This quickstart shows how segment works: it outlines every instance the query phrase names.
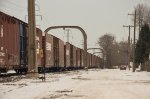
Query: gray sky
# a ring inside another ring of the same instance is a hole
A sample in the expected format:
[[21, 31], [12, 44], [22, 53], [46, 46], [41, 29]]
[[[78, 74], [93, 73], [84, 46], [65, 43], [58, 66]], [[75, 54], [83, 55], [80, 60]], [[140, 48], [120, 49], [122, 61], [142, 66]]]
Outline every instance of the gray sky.
[[[127, 40], [128, 33], [128, 29], [121, 26], [126, 25], [132, 24], [131, 19], [132, 16], [128, 16], [127, 14], [133, 12], [135, 6], [139, 3], [141, 3], [150, 4], [150, 0], [36, 0], [36, 5], [37, 3], [36, 9], [38, 9], [38, 5], [40, 7], [40, 11], [36, 11], [37, 14], [39, 14], [43, 16], [43, 20], [40, 20], [40, 17], [36, 17], [37, 23], [37, 25], [41, 25], [40, 26], [43, 31], [48, 27], [50, 26], [61, 25], [75, 25], [80, 26], [87, 32], [88, 40], [88, 47], [93, 47], [97, 46], [96, 43], [99, 37], [104, 34], [106, 33], [110, 33], [114, 35], [116, 37], [117, 41], [123, 40]], [[0, 10], [2, 11], [25, 21], [25, 17], [27, 14], [27, 0], [0, 0]], [[77, 46], [81, 47], [82, 39], [82, 35], [79, 31], [75, 30], [71, 30], [73, 36], [73, 40], [69, 40]], [[56, 32], [56, 34], [54, 34], [63, 40], [67, 40], [64, 36], [64, 31], [62, 30], [54, 30], [56, 31], [52, 31], [52, 33]], [[133, 33], [130, 34], [133, 35]]]

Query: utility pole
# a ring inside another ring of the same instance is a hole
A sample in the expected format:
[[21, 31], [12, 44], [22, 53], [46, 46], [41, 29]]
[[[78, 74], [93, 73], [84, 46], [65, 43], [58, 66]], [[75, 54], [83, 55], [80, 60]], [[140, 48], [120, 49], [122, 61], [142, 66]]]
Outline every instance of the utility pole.
[[136, 11], [135, 9], [134, 22], [134, 38], [133, 51], [133, 71], [134, 73], [136, 69], [135, 64], [135, 45], [136, 33]]
[[83, 49], [84, 47], [84, 42], [85, 41], [81, 40], [81, 45]]
[[28, 71], [30, 76], [33, 77], [33, 76], [35, 77], [38, 71], [37, 69], [36, 62], [36, 40], [35, 42], [36, 38], [35, 40], [36, 34], [36, 29], [35, 25], [36, 27], [35, 18], [35, 0], [28, 0]]
[[134, 73], [136, 69], [135, 64], [135, 45], [136, 33], [136, 9], [134, 14], [127, 14], [130, 15], [134, 15], [134, 35], [133, 38], [134, 36], [133, 41], [133, 71]]
[[131, 27], [135, 27], [130, 25], [128, 26], [123, 25], [123, 27], [125, 27], [129, 28], [129, 32], [128, 41], [128, 67], [130, 71], [130, 55], [131, 51], [130, 46], [131, 45], [130, 42], [130, 31]]
[[[68, 38], [72, 37], [73, 40], [72, 31], [69, 29], [64, 29], [64, 34], [66, 34], [65, 38], [66, 36], [67, 38], [67, 42], [68, 42], [73, 43], [69, 41], [71, 40]], [[71, 37], [70, 35], [71, 33]]]
[[69, 34], [70, 30], [69, 29], [65, 30], [67, 31], [67, 42], [69, 42]]
[[69, 36], [70, 38], [69, 32], [70, 34], [70, 29], [66, 29], [67, 33], [67, 42], [69, 42]]

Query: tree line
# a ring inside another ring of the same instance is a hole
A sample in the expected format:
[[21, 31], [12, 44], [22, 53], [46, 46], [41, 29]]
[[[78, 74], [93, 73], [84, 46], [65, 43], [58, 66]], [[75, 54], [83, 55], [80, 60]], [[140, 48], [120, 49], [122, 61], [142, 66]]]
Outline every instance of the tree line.
[[[142, 4], [138, 4], [135, 8], [135, 9], [137, 13], [136, 22], [136, 26], [139, 33], [139, 36], [136, 42], [135, 51], [135, 59], [136, 67], [141, 66], [141, 70], [146, 70], [145, 62], [149, 61], [150, 53], [150, 31], [149, 27], [150, 23], [150, 7], [146, 5]], [[126, 65], [128, 65], [128, 60], [132, 61], [133, 59], [133, 49], [132, 51], [133, 44], [129, 45], [129, 41], [124, 41], [116, 42], [115, 38], [116, 37], [110, 34], [107, 33], [100, 37], [99, 36], [98, 43], [99, 45], [104, 51], [105, 58], [104, 56], [105, 63], [105, 67], [108, 68], [113, 68], [113, 66]], [[129, 47], [131, 48], [130, 55], [130, 60], [129, 57]], [[132, 17], [132, 22], [134, 22], [134, 20]]]
[[103, 54], [104, 56], [105, 68], [109, 68], [110, 69], [114, 67], [112, 66], [127, 65], [128, 63], [128, 42], [126, 41], [117, 42], [115, 39], [115, 36], [112, 35], [108, 33], [104, 34], [103, 36], [99, 37], [98, 42], [99, 46], [104, 50]]

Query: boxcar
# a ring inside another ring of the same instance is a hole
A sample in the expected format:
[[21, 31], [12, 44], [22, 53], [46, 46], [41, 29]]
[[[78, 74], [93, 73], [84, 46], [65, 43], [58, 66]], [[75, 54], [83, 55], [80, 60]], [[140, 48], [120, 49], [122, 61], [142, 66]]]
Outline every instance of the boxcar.
[[72, 54], [73, 50], [73, 49], [70, 43], [68, 42], [66, 42], [65, 47], [65, 57], [64, 55], [65, 59], [65, 62], [66, 60], [65, 65], [66, 69], [71, 69], [73, 64], [73, 52]]
[[43, 55], [44, 53], [43, 58], [43, 62], [42, 60], [43, 64], [42, 62], [43, 66], [44, 67], [38, 67], [38, 71], [41, 72], [42, 72], [42, 68], [45, 67], [45, 70], [48, 71], [49, 71], [49, 70], [53, 65], [54, 64], [53, 59], [53, 54], [52, 56], [53, 52], [53, 46], [52, 48], [53, 44], [53, 36], [49, 34], [46, 33], [45, 36], [42, 37], [42, 41]]
[[98, 64], [98, 58], [99, 57], [95, 56], [95, 68], [99, 67]]
[[93, 55], [93, 68], [97, 67], [96, 66], [96, 55]]
[[77, 69], [77, 66], [76, 61], [77, 61], [76, 58], [76, 53], [77, 47], [73, 45], [73, 69]]
[[64, 60], [65, 62], [64, 57], [65, 59], [64, 54], [64, 43], [60, 38], [59, 40], [59, 70], [64, 70], [65, 68], [65, 63]]
[[[56, 71], [64, 69], [64, 42], [58, 38], [49, 34], [46, 33], [44, 37], [43, 35], [43, 42], [44, 58], [43, 65], [45, 66], [45, 70], [48, 71]], [[39, 72], [41, 72], [42, 68], [43, 67], [38, 67]]]
[[76, 52], [77, 48], [73, 45], [68, 42], [66, 42], [65, 47], [65, 55], [64, 53], [66, 62], [65, 63], [66, 69], [70, 70], [78, 68], [77, 67], [77, 63], [76, 65], [77, 61], [76, 63], [77, 56], [76, 58]]
[[16, 73], [17, 72], [21, 71], [19, 72], [27, 72], [27, 24], [19, 20], [18, 19], [19, 25], [19, 35], [20, 39], [19, 37], [20, 41], [18, 42], [19, 44], [19, 50], [20, 54], [19, 52], [20, 56], [20, 68], [18, 69], [19, 68], [15, 68]]
[[[24, 22], [16, 18], [10, 16], [2, 12], [0, 12], [0, 72], [7, 72], [9, 70], [13, 69], [18, 73], [27, 72], [27, 65], [28, 67], [27, 60], [27, 46], [28, 34], [27, 30], [28, 26], [27, 23]], [[42, 46], [42, 31], [40, 29], [36, 29], [37, 34], [36, 38], [37, 52], [37, 64], [38, 66], [41, 65], [41, 59], [40, 54], [39, 52]]]
[[90, 52], [90, 66], [88, 67], [92, 68], [92, 54]]
[[77, 48], [76, 51], [76, 66], [78, 70], [80, 67], [80, 60], [81, 62], [80, 57], [80, 48]]
[[19, 39], [20, 41], [19, 37], [20, 33], [19, 35], [19, 22], [12, 17], [8, 15], [1, 12], [0, 13], [0, 72], [7, 72], [7, 70], [17, 68], [19, 67], [20, 54], [19, 51]]
[[90, 53], [87, 52], [87, 67], [90, 68]]
[[91, 68], [95, 67], [94, 66], [94, 56], [95, 55], [91, 54]]
[[84, 58], [83, 56], [84, 54], [84, 50], [82, 49], [80, 49], [80, 69], [83, 69], [84, 68], [83, 59], [84, 61], [83, 57]]
[[43, 66], [42, 63], [42, 57], [40, 52], [42, 48], [42, 31], [40, 29], [36, 28], [36, 54], [37, 52], [36, 63], [37, 67], [39, 67]]
[[101, 68], [101, 58], [99, 56], [97, 59], [98, 68]]

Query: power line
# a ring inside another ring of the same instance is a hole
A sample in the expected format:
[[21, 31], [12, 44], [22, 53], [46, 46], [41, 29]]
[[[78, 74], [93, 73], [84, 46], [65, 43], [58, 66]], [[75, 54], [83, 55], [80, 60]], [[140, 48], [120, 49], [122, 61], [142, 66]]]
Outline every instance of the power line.
[[[10, 4], [14, 6], [18, 7], [24, 10], [26, 9], [27, 12], [27, 7], [24, 7], [11, 1], [7, 0], [5, 1], [9, 2], [9, 5]], [[8, 3], [7, 3], [7, 4], [8, 4]]]
[[[64, 31], [65, 34], [66, 34], [66, 37], [67, 37], [67, 42], [70, 42], [70, 37], [72, 37], [73, 38], [73, 36], [71, 36], [72, 34], [71, 30], [70, 29], [66, 29]], [[65, 33], [65, 31], [68, 33]], [[71, 34], [71, 35], [70, 35]]]

